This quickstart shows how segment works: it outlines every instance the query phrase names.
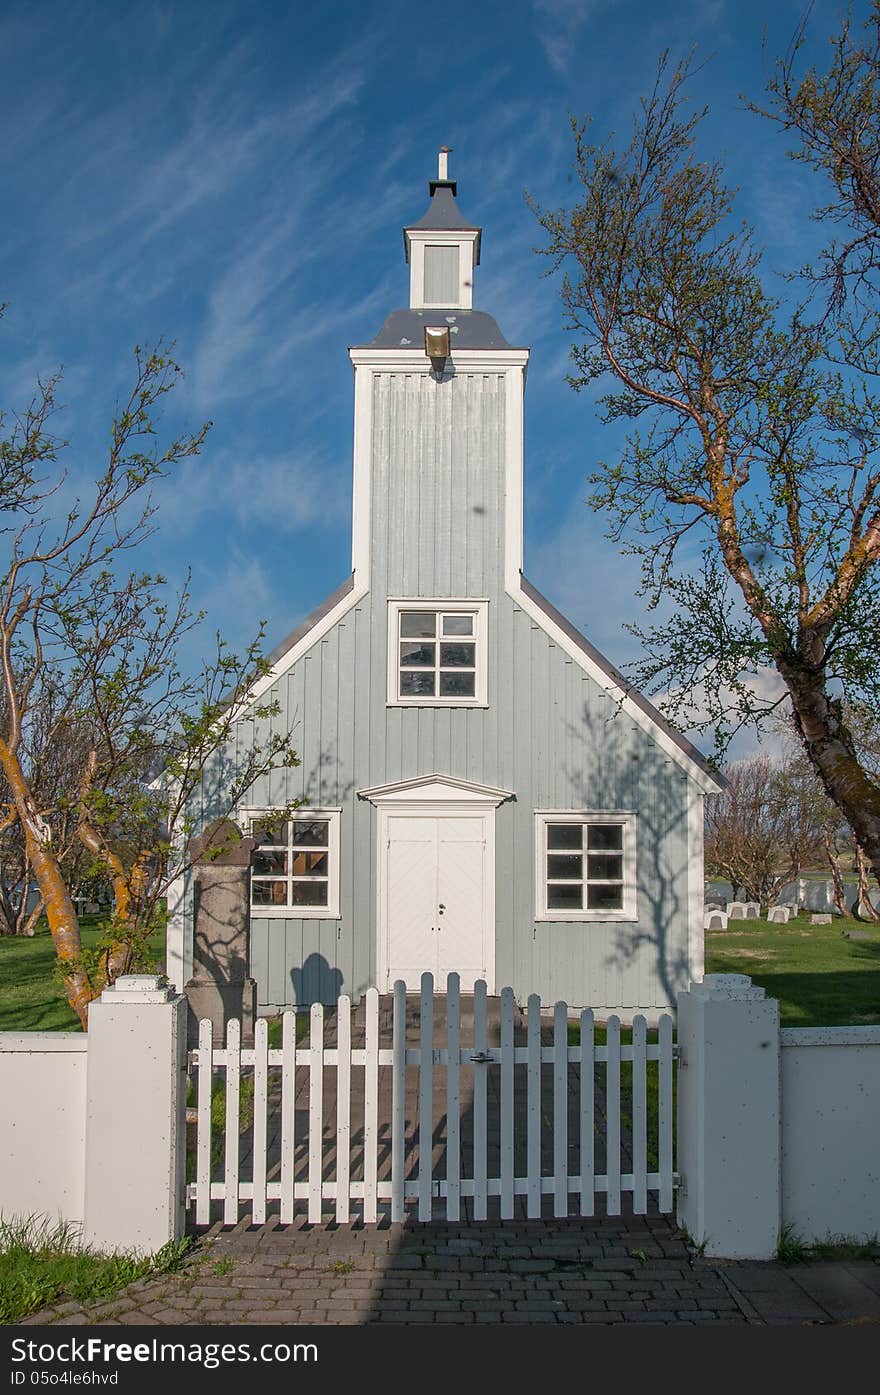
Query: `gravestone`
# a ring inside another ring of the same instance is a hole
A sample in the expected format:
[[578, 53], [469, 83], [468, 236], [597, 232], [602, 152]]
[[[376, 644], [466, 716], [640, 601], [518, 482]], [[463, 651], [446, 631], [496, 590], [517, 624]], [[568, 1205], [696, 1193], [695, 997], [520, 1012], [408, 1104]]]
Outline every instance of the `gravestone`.
[[832, 924], [832, 917], [830, 913], [813, 913], [811, 916], [811, 925]]
[[869, 931], [859, 930], [852, 930], [843, 932], [845, 938], [855, 941], [867, 941], [872, 939], [873, 937]]
[[716, 909], [707, 909], [704, 918], [704, 930], [710, 931], [719, 930], [723, 931], [728, 929], [728, 916], [726, 912]]
[[741, 920], [747, 918], [747, 903], [738, 901], [731, 901], [728, 906], [728, 912], [729, 919], [733, 920], [737, 919]]
[[760, 919], [760, 903], [752, 901], [745, 903], [745, 919]]
[[767, 919], [768, 923], [787, 923], [790, 917], [790, 907], [783, 905], [776, 905], [768, 909]]
[[227, 1021], [236, 1017], [242, 1023], [242, 1045], [252, 1045], [256, 1002], [256, 983], [249, 975], [250, 921], [248, 884], [251, 855], [256, 840], [244, 836], [232, 821], [224, 818], [209, 825], [202, 834], [190, 840], [188, 847], [193, 864], [194, 889], [193, 975], [183, 989], [188, 1001], [188, 1037], [190, 1045], [197, 1044], [199, 1020], [211, 1019], [213, 1043], [224, 1044]]

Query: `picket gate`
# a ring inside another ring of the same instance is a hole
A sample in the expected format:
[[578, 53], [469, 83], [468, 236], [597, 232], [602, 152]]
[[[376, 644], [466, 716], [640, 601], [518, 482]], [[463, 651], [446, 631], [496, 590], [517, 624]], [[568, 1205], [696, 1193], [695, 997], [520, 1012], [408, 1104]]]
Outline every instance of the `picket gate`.
[[[501, 1220], [514, 1218], [517, 1198], [523, 1198], [527, 1218], [541, 1217], [544, 1197], [551, 1197], [554, 1217], [595, 1215], [597, 1196], [604, 1196], [604, 1214], [620, 1215], [622, 1195], [631, 1196], [633, 1214], [645, 1214], [652, 1194], [660, 1212], [671, 1212], [676, 1181], [673, 1148], [673, 1071], [676, 1054], [671, 1016], [660, 1016], [656, 1041], [648, 1042], [645, 1017], [634, 1018], [631, 1044], [622, 1044], [618, 1018], [607, 1019], [605, 1045], [596, 1044], [592, 1011], [579, 1012], [580, 1042], [568, 1044], [568, 1006], [555, 1004], [551, 1043], [543, 1042], [541, 1004], [537, 994], [527, 999], [525, 1044], [515, 1044], [515, 999], [510, 987], [500, 994], [500, 1045], [488, 1046], [486, 983], [474, 987], [472, 1045], [461, 1042], [461, 987], [455, 973], [446, 980], [446, 1046], [434, 1044], [434, 979], [422, 976], [418, 1046], [406, 1043], [406, 986], [394, 985], [392, 1045], [380, 1047], [378, 990], [370, 988], [365, 995], [365, 1042], [352, 1048], [352, 1004], [347, 994], [337, 1000], [335, 1045], [325, 1045], [325, 1011], [319, 1003], [311, 1007], [308, 1045], [296, 1045], [296, 1013], [284, 1013], [282, 1047], [269, 1049], [267, 1022], [256, 1020], [253, 1048], [242, 1049], [240, 1023], [229, 1021], [225, 1046], [213, 1046], [210, 1021], [200, 1023], [198, 1048], [189, 1053], [190, 1070], [196, 1077], [195, 1179], [187, 1185], [187, 1204], [194, 1206], [197, 1226], [211, 1223], [213, 1202], [221, 1202], [224, 1225], [238, 1223], [242, 1204], [250, 1207], [254, 1224], [263, 1224], [271, 1207], [285, 1225], [304, 1209], [310, 1223], [320, 1223], [329, 1209], [341, 1224], [357, 1218], [370, 1225], [389, 1212], [393, 1220], [487, 1219], [491, 1197]], [[223, 1081], [224, 1115], [221, 1156], [212, 1122], [212, 1092], [216, 1075]], [[241, 1083], [251, 1079], [253, 1122], [243, 1143], [240, 1117]], [[353, 1095], [362, 1096], [363, 1123], [356, 1142], [351, 1131]], [[600, 1116], [604, 1131], [604, 1172], [595, 1165]], [[435, 1075], [446, 1081], [439, 1118], [435, 1102]], [[462, 1124], [467, 1115], [471, 1167], [465, 1167]], [[407, 1067], [418, 1069], [417, 1091], [407, 1091]], [[463, 1097], [462, 1074], [471, 1076], [470, 1096]], [[335, 1112], [326, 1108], [328, 1095], [335, 1094]], [[444, 1165], [437, 1167], [438, 1134]], [[624, 1099], [622, 1074], [630, 1077]], [[306, 1115], [305, 1138], [297, 1137]]]

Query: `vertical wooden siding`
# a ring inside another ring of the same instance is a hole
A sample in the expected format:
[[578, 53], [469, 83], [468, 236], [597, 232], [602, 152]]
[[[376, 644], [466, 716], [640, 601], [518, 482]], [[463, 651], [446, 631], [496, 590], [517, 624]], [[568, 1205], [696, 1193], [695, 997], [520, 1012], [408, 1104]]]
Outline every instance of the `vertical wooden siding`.
[[[376, 957], [375, 810], [356, 790], [434, 771], [515, 790], [517, 798], [497, 809], [496, 979], [549, 1000], [564, 997], [574, 1005], [665, 1006], [686, 975], [686, 778], [639, 727], [505, 594], [503, 587], [504, 383], [502, 375], [462, 375], [441, 384], [423, 375], [377, 375], [374, 390], [371, 592], [279, 680], [275, 694], [301, 760], [298, 770], [274, 772], [253, 789], [251, 803], [273, 805], [296, 797], [316, 806], [342, 806], [340, 920], [253, 919], [252, 962], [262, 1007], [335, 1000], [340, 993], [359, 994], [372, 982]], [[638, 813], [639, 925], [534, 923], [534, 812], [535, 808], [633, 809]], [[415, 595], [489, 599], [489, 709], [437, 709], [386, 706], [387, 598]], [[203, 817], [212, 816], [207, 781]]]

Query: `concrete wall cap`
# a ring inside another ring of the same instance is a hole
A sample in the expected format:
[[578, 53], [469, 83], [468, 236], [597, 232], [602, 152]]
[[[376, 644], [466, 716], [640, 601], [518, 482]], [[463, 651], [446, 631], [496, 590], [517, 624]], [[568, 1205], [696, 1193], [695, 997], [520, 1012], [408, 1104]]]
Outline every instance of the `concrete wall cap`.
[[748, 975], [736, 974], [708, 974], [698, 983], [691, 983], [689, 992], [698, 999], [716, 1001], [758, 1001], [766, 998], [765, 989], [753, 984]]
[[158, 975], [121, 975], [112, 986], [104, 989], [99, 1002], [118, 1002], [122, 1001], [144, 1003], [166, 1003], [174, 1001], [179, 996], [172, 987], [162, 982]]

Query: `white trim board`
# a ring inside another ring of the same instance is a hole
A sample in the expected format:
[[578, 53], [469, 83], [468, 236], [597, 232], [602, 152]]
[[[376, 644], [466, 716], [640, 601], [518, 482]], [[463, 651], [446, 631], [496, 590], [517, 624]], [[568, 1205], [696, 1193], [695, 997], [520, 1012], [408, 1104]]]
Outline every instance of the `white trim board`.
[[417, 807], [427, 803], [443, 804], [444, 809], [453, 804], [490, 804], [494, 807], [508, 799], [514, 798], [514, 792], [496, 788], [446, 775], [435, 773], [411, 778], [357, 791], [358, 798], [369, 800], [378, 807], [384, 804], [411, 804]]

